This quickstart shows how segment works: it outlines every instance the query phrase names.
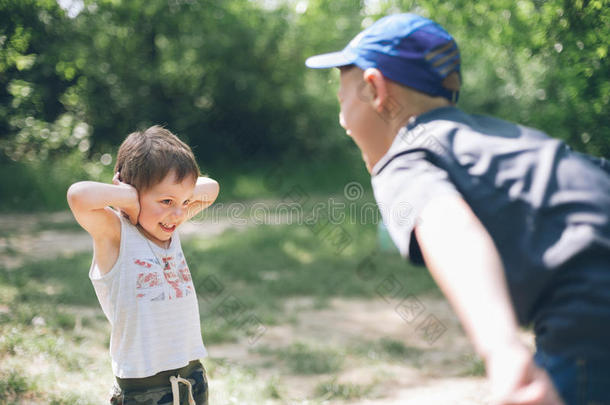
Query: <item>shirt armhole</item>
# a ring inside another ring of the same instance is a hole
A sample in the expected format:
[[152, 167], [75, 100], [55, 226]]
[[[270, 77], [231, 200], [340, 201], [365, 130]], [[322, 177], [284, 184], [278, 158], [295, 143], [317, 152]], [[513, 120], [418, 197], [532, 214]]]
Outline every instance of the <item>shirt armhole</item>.
[[115, 276], [123, 255], [124, 250], [125, 238], [125, 221], [128, 221], [128, 219], [122, 217], [121, 213], [111, 208], [110, 208], [117, 216], [119, 220], [120, 224], [120, 233], [119, 250], [116, 261], [112, 267], [108, 272], [103, 275], [100, 275], [99, 269], [95, 261], [95, 257], [93, 258], [91, 268], [89, 272], [89, 276], [92, 281], [98, 281], [107, 280]]
[[409, 245], [409, 250], [408, 255], [411, 262], [417, 265], [425, 265], [425, 262], [423, 258], [415, 232], [414, 228], [411, 233]]

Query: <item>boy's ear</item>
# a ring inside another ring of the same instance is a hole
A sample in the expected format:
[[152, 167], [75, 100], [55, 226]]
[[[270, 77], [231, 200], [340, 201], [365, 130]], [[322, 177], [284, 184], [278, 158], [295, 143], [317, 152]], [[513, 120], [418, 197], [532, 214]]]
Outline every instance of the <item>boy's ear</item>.
[[388, 97], [388, 89], [386, 80], [382, 73], [378, 69], [374, 68], [368, 68], [363, 72], [363, 77], [364, 81], [370, 89], [372, 93], [370, 101], [377, 112], [382, 112], [384, 108], [384, 104]]

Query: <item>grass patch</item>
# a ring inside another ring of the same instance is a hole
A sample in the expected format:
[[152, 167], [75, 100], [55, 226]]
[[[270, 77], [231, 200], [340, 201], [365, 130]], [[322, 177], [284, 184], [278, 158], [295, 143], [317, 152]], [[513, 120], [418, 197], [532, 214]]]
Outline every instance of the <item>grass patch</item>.
[[341, 356], [337, 353], [333, 351], [310, 347], [301, 343], [296, 343], [284, 350], [280, 350], [279, 357], [288, 367], [290, 371], [296, 374], [321, 374], [335, 372], [340, 370], [343, 362]]
[[383, 338], [378, 341], [378, 345], [381, 351], [389, 356], [394, 357], [407, 357], [420, 352], [413, 348], [407, 347], [403, 342], [396, 340], [388, 338]]
[[476, 355], [464, 355], [463, 358], [463, 363], [465, 364], [465, 368], [461, 375], [464, 376], [485, 376], [486, 374], [485, 362], [480, 356]]
[[51, 306], [50, 310], [55, 311], [54, 306], [60, 303], [65, 304], [98, 306], [98, 302], [88, 276], [88, 272], [91, 262], [91, 253], [81, 253], [68, 257], [60, 257], [50, 260], [46, 260], [27, 263], [18, 268], [9, 270], [0, 268], [0, 299], [7, 299], [9, 303], [15, 303], [14, 289], [16, 289], [20, 304], [32, 305], [44, 309]]
[[331, 380], [319, 383], [315, 389], [316, 396], [326, 399], [336, 399], [349, 400], [358, 399], [364, 397], [370, 393], [372, 389], [372, 385], [361, 385], [350, 383], [338, 383], [336, 379], [331, 379]]
[[300, 374], [307, 375], [332, 373], [341, 370], [343, 362], [343, 357], [337, 351], [319, 347], [313, 347], [304, 343], [299, 342], [284, 348], [278, 349], [271, 349], [267, 347], [261, 347], [255, 351], [262, 355], [268, 356], [272, 356], [280, 360], [289, 371], [295, 374]]
[[402, 341], [384, 337], [376, 341], [371, 342], [367, 341], [358, 343], [350, 348], [350, 351], [357, 355], [373, 360], [396, 362], [403, 362], [407, 361], [412, 362], [417, 362], [425, 351], [419, 348], [406, 346]]
[[[295, 223], [253, 226], [228, 230], [214, 238], [190, 239], [183, 244], [200, 302], [204, 343], [241, 342], [253, 333], [243, 326], [246, 320], [257, 319], [265, 327], [294, 320], [293, 313], [284, 312], [285, 301], [297, 297], [311, 297], [314, 308], [324, 308], [333, 297], [378, 298], [378, 286], [389, 276], [393, 276], [405, 287], [401, 293], [416, 294], [437, 289], [425, 270], [407, 265], [397, 254], [377, 251], [376, 225], [355, 223], [348, 220], [337, 223]], [[109, 325], [103, 316], [87, 273], [91, 262], [90, 252], [71, 256], [27, 263], [11, 270], [0, 267], [0, 362], [8, 370], [9, 366], [41, 361], [47, 368], [39, 375], [31, 375], [32, 371], [12, 375], [3, 370], [1, 392], [6, 403], [102, 404], [107, 402], [106, 394], [111, 383], [110, 362], [107, 353]], [[271, 380], [257, 377], [256, 369], [206, 361], [210, 373], [220, 382], [212, 396], [220, 403], [283, 401], [286, 395], [281, 379]], [[323, 379], [343, 369], [343, 354], [333, 349], [297, 343], [280, 350], [261, 349], [273, 367], [279, 367], [298, 375], [318, 375]], [[354, 398], [367, 392], [365, 387], [328, 383], [320, 389], [320, 395], [332, 398]], [[384, 357], [409, 356], [409, 349], [389, 340], [374, 347]], [[46, 229], [71, 230], [72, 225], [50, 221], [37, 225], [33, 232]], [[337, 230], [347, 233], [350, 242], [338, 251], [333, 235]], [[80, 391], [74, 391], [71, 381], [81, 380]], [[327, 199], [312, 197], [311, 203], [327, 203]], [[370, 201], [363, 198], [358, 208]], [[36, 386], [28, 385], [27, 381], [37, 381]], [[339, 212], [349, 213], [349, 205]]]
[[69, 371], [77, 371], [86, 367], [93, 360], [87, 354], [78, 352], [74, 349], [80, 345], [79, 338], [71, 334], [55, 332], [44, 327], [12, 327], [5, 325], [0, 328], [2, 335], [0, 338], [0, 352], [9, 355], [24, 357], [31, 359], [37, 357], [49, 359], [53, 362], [60, 365]]
[[234, 343], [238, 341], [240, 337], [239, 331], [230, 324], [215, 316], [211, 316], [202, 318], [202, 334], [203, 340], [206, 345], [210, 344], [229, 343]]
[[[229, 230], [213, 238], [191, 239], [182, 243], [201, 304], [200, 309], [204, 327], [204, 334], [210, 343], [233, 342], [237, 337], [247, 335], [240, 325], [249, 320], [257, 319], [263, 326], [294, 321], [293, 314], [283, 312], [285, 300], [295, 297], [312, 297], [319, 308], [324, 308], [332, 297], [365, 298], [379, 298], [380, 286], [390, 277], [403, 287], [393, 292], [397, 295], [383, 298], [401, 298], [408, 295], [438, 290], [426, 269], [409, 265], [396, 252], [382, 252], [377, 249], [377, 227], [375, 223], [362, 224], [349, 220], [350, 211], [357, 211], [368, 203], [364, 200], [353, 207], [346, 205], [336, 215], [343, 214], [345, 220], [340, 223], [307, 224], [303, 219], [295, 218], [293, 222], [273, 225], [255, 225]], [[334, 238], [338, 231], [347, 236], [347, 243], [338, 251]], [[238, 221], [253, 220], [243, 210]], [[309, 205], [331, 204], [326, 200], [314, 200]], [[266, 212], [274, 211], [272, 205]], [[205, 222], [201, 229], [205, 232]]]
[[257, 404], [270, 403], [269, 399], [277, 399], [276, 396], [281, 395], [280, 391], [279, 382], [274, 378], [266, 381], [258, 376], [256, 370], [251, 368], [222, 359], [216, 359], [208, 358], [203, 361], [209, 379], [213, 382], [210, 389], [209, 404]]
[[83, 231], [82, 227], [71, 217], [67, 220], [55, 220], [43, 218], [38, 222], [37, 222], [35, 227], [34, 232], [51, 231]]
[[280, 400], [283, 396], [281, 384], [280, 379], [276, 376], [272, 376], [268, 381], [265, 387], [265, 394], [268, 398]]
[[338, 253], [334, 245], [307, 225], [293, 224], [278, 225], [261, 225], [239, 230], [229, 230], [214, 239], [194, 239], [183, 244], [197, 292], [206, 305], [202, 306], [202, 312], [209, 311], [212, 316], [226, 296], [233, 296], [239, 304], [237, 309], [253, 313], [265, 322], [282, 322], [286, 320], [281, 312], [283, 300], [291, 297], [308, 296], [322, 304], [332, 297], [350, 297], [379, 298], [379, 287], [387, 277], [393, 277], [403, 286], [394, 298], [438, 290], [428, 272], [421, 268], [408, 265], [398, 254], [376, 251], [376, 227], [372, 225], [343, 224], [342, 229], [350, 236], [350, 244]]
[[0, 371], [0, 403], [7, 404], [15, 403], [21, 400], [25, 400], [27, 396], [32, 396], [32, 391], [35, 391], [35, 385], [25, 376], [21, 370], [11, 370], [9, 371]]
[[[4, 255], [11, 257], [15, 257], [19, 255], [20, 252], [11, 245], [10, 235], [6, 240], [8, 241], [7, 246], [5, 246], [1, 253]], [[11, 232], [8, 232], [4, 234], [6, 235]]]
[[87, 274], [91, 259], [90, 253], [28, 263], [13, 269], [0, 268], [0, 363], [5, 371], [0, 370], [0, 404], [101, 404], [107, 402], [106, 394], [112, 383], [108, 356], [99, 353], [107, 353], [106, 339], [109, 330], [106, 319], [97, 319], [101, 311]]

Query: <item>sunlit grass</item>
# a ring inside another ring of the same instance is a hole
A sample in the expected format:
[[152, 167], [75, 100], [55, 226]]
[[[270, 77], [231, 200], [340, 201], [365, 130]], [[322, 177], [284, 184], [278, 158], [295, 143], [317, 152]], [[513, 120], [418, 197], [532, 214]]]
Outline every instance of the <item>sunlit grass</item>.
[[[315, 297], [319, 303], [331, 297], [358, 297], [379, 298], [379, 284], [390, 275], [403, 285], [402, 294], [415, 294], [436, 289], [434, 282], [425, 270], [407, 265], [396, 253], [385, 253], [377, 251], [376, 229], [374, 225], [343, 224], [341, 229], [349, 235], [350, 241], [341, 251], [327, 238], [308, 225], [291, 224], [287, 225], [261, 225], [243, 230], [229, 230], [212, 241], [204, 238], [191, 240], [183, 245], [200, 299], [216, 304], [215, 291], [209, 295], [204, 283], [212, 277], [222, 290], [218, 299], [226, 295], [233, 295], [248, 309], [267, 321], [274, 322], [284, 319], [279, 311], [285, 299], [292, 297], [307, 296]], [[336, 225], [327, 225], [331, 229]]]
[[4, 403], [9, 403], [14, 401], [23, 396], [27, 393], [35, 390], [35, 385], [25, 377], [20, 370], [2, 370], [0, 373], [0, 400]]
[[290, 373], [297, 374], [319, 374], [332, 373], [341, 370], [343, 362], [343, 354], [337, 350], [326, 347], [319, 347], [301, 342], [297, 342], [283, 348], [278, 348], [262, 347], [256, 350], [257, 353], [277, 359]]
[[277, 379], [272, 379], [268, 381], [259, 376], [256, 369], [221, 359], [213, 359], [209, 358], [204, 361], [204, 366], [206, 367], [210, 381], [210, 393], [209, 400], [210, 404], [234, 405], [247, 404], [253, 404], [276, 403], [269, 401], [281, 398]]
[[[437, 290], [426, 271], [408, 266], [394, 253], [384, 253], [377, 250], [376, 224], [340, 223], [292, 223], [263, 225], [227, 230], [215, 238], [195, 236], [182, 242], [199, 298], [204, 342], [209, 346], [220, 344], [245, 344], [257, 334], [256, 323], [249, 329], [242, 324], [247, 319], [257, 319], [264, 328], [296, 323], [295, 313], [285, 310], [286, 303], [295, 298], [308, 297], [311, 310], [325, 308], [334, 297], [379, 299], [378, 287], [385, 277], [394, 276], [404, 287], [404, 292], [415, 294]], [[28, 261], [16, 268], [0, 269], [0, 404], [106, 404], [112, 381], [108, 348], [109, 326], [101, 310], [87, 274], [91, 260], [90, 252], [40, 261]], [[307, 403], [321, 403], [329, 398], [344, 399], [363, 397], [369, 392], [367, 386], [334, 383], [331, 377], [340, 373], [349, 361], [371, 361], [370, 353], [375, 351], [377, 359], [410, 358], [418, 354], [399, 342], [388, 340], [347, 347], [323, 346], [306, 341], [288, 343], [285, 347], [253, 349], [266, 359], [262, 365], [239, 365], [211, 358], [205, 361], [211, 383], [211, 397], [219, 404], [269, 403], [300, 402], [289, 398], [286, 383], [279, 375], [269, 379], [268, 372], [276, 369], [293, 376], [330, 376], [309, 393]], [[46, 221], [33, 231], [65, 231], [73, 228], [62, 222]], [[339, 249], [332, 238], [337, 228], [349, 236], [347, 243]], [[227, 311], [223, 306], [229, 298], [236, 307], [235, 312]], [[217, 287], [210, 289], [209, 280]]]
[[352, 345], [348, 350], [355, 355], [374, 361], [405, 363], [416, 363], [424, 352], [421, 348], [407, 346], [402, 341], [385, 337], [375, 341], [363, 340]]
[[372, 390], [373, 384], [363, 384], [363, 385], [351, 383], [338, 383], [336, 379], [333, 379], [319, 383], [316, 387], [315, 390], [316, 395], [325, 399], [338, 399], [349, 400], [358, 399], [364, 397]]

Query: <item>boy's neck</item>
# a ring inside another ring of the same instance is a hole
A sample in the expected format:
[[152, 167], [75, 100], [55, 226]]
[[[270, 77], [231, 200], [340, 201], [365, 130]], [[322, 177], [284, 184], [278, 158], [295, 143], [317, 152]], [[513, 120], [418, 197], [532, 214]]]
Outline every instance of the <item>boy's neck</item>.
[[435, 97], [429, 95], [399, 84], [393, 84], [392, 91], [396, 98], [400, 104], [401, 110], [397, 117], [398, 126], [394, 128], [394, 136], [403, 126], [407, 125], [410, 120], [430, 111], [440, 108], [455, 105], [447, 99], [439, 96]]
[[152, 235], [147, 231], [138, 223], [136, 227], [141, 234], [147, 239], [156, 245], [162, 248], [163, 249], [169, 249], [169, 248], [171, 244], [172, 238], [169, 239], [165, 241], [163, 241], [157, 238]]
[[403, 112], [394, 119], [387, 121], [387, 126], [376, 135], [377, 139], [371, 144], [367, 151], [363, 154], [368, 171], [372, 173], [372, 169], [383, 156], [388, 152], [400, 130], [408, 124], [412, 120], [423, 114], [436, 109], [454, 105], [444, 98], [434, 98], [426, 96], [426, 102], [415, 104], [411, 104], [408, 100], [403, 98], [405, 107]]

